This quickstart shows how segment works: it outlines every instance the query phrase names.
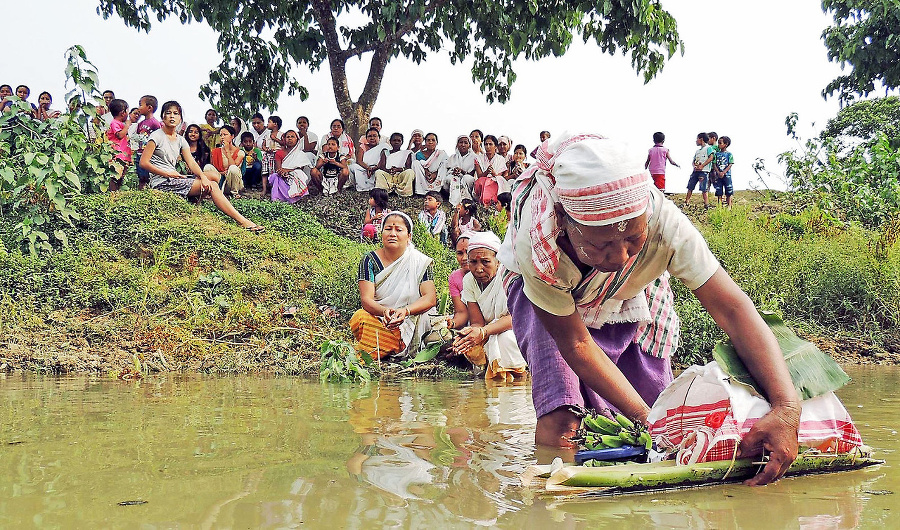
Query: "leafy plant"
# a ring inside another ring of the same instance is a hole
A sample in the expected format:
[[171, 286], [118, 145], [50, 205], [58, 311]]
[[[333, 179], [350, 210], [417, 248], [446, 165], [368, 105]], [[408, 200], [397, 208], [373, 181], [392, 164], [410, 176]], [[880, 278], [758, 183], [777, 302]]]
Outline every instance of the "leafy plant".
[[15, 112], [5, 112], [0, 115], [0, 214], [15, 219], [16, 241], [25, 244], [32, 255], [51, 249], [54, 243], [64, 246], [68, 244], [66, 227], [71, 227], [80, 216], [70, 203], [74, 197], [89, 191], [106, 190], [112, 170], [109, 164], [113, 157], [112, 147], [106, 142], [96, 143], [89, 140], [86, 127], [97, 112], [91, 99], [101, 95], [97, 88], [97, 73], [80, 46], [73, 46], [66, 52], [67, 68], [67, 84], [75, 85], [65, 98], [70, 104], [69, 111], [58, 118], [42, 121], [33, 118], [26, 102], [14, 103]]
[[321, 360], [320, 371], [320, 379], [324, 381], [343, 382], [352, 382], [357, 381], [368, 382], [372, 378], [368, 368], [374, 364], [372, 357], [367, 352], [359, 352], [354, 349], [353, 345], [345, 341], [328, 340], [322, 343], [320, 347]]
[[508, 215], [504, 209], [498, 212], [492, 209], [484, 219], [484, 228], [493, 232], [502, 240], [504, 239], [509, 221]]
[[[804, 141], [797, 135], [796, 128], [798, 117], [795, 112], [785, 119], [789, 136], [798, 141], [798, 148], [782, 153], [777, 159], [786, 166], [785, 177], [789, 189], [796, 192], [801, 200], [822, 209], [832, 218], [859, 223], [866, 228], [876, 229], [895, 212], [900, 209], [900, 150], [891, 146], [891, 141], [884, 132], [877, 132], [873, 141], [855, 146], [847, 152], [839, 141], [832, 137], [816, 137]], [[759, 160], [755, 166], [758, 174], [767, 170]]]

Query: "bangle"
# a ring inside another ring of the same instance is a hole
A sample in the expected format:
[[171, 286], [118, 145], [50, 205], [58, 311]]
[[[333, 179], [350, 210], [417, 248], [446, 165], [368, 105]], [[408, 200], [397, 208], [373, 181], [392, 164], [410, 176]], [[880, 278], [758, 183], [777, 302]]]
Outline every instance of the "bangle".
[[407, 313], [406, 318], [409, 318], [411, 315], [411, 311], [409, 307], [410, 306], [406, 306], [405, 308]]
[[486, 336], [483, 325], [482, 327], [479, 328], [481, 332], [482, 338], [481, 343], [483, 344], [486, 340]]

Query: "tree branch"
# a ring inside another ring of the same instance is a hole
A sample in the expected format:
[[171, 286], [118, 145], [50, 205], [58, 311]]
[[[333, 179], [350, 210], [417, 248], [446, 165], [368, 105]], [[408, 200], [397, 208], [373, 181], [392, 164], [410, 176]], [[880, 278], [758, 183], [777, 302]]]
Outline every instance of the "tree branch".
[[347, 58], [355, 56], [359, 56], [367, 52], [392, 45], [412, 30], [419, 21], [425, 16], [448, 3], [450, 0], [434, 0], [426, 7], [422, 18], [415, 19], [400, 27], [396, 31], [391, 34], [386, 36], [383, 42], [373, 41], [364, 46], [349, 49], [343, 52]]

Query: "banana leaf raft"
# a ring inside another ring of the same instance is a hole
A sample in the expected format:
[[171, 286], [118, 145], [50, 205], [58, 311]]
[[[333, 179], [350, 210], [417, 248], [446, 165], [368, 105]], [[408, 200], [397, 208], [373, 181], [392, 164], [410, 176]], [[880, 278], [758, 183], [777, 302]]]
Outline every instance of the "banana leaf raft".
[[[550, 493], [588, 493], [592, 495], [614, 495], [699, 487], [740, 482], [756, 475], [764, 464], [753, 459], [737, 459], [681, 465], [672, 460], [653, 463], [636, 463], [597, 467], [587, 467], [575, 465], [533, 465], [520, 477], [524, 486], [541, 486], [541, 479], [545, 479], [544, 490]], [[861, 446], [846, 454], [823, 453], [808, 451], [798, 456], [785, 476], [794, 476], [854, 470], [884, 463], [884, 461], [873, 458], [871, 447]]]

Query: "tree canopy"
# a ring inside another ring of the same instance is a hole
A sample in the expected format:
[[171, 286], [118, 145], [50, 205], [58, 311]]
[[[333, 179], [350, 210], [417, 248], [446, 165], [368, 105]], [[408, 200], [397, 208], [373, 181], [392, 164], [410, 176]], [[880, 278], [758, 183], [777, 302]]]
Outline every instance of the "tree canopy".
[[[483, 2], [438, 0], [99, 0], [98, 13], [106, 18], [117, 14], [127, 25], [149, 33], [152, 16], [160, 21], [174, 17], [183, 23], [204, 22], [218, 33], [217, 47], [223, 58], [221, 64], [210, 73], [209, 83], [201, 87], [201, 96], [222, 112], [239, 115], [261, 107], [275, 109], [277, 99], [284, 90], [305, 100], [309, 93], [290, 73], [295, 67], [316, 71], [328, 61], [337, 107], [350, 132], [358, 135], [359, 127], [367, 122], [378, 95], [388, 61], [400, 55], [419, 63], [438, 51], [447, 51], [453, 64], [472, 59], [472, 80], [478, 83], [488, 102], [505, 102], [510, 96], [510, 88], [516, 78], [512, 63], [517, 58], [534, 59], [564, 54], [577, 34], [586, 42], [593, 41], [605, 54], [630, 53], [632, 66], [649, 82], [675, 52], [683, 49], [674, 18], [655, 0], [496, 0]], [[368, 58], [370, 68], [364, 88], [355, 102], [349, 92], [346, 74], [347, 60]]]
[[873, 143], [880, 132], [886, 136], [890, 144], [896, 148], [900, 146], [900, 99], [896, 96], [860, 100], [842, 108], [834, 118], [829, 119], [825, 128], [819, 136], [824, 139], [830, 138], [837, 139], [843, 147], [854, 141], [869, 144]]
[[896, 0], [822, 0], [823, 11], [832, 13], [834, 25], [825, 29], [822, 34], [828, 53], [829, 60], [840, 63], [841, 67], [848, 65], [852, 68], [848, 74], [839, 76], [827, 85], [822, 95], [826, 97], [837, 93], [842, 101], [852, 101], [855, 95], [867, 95], [874, 91], [878, 82], [887, 89], [897, 88], [900, 84], [900, 36], [897, 32], [900, 27], [900, 2]]

